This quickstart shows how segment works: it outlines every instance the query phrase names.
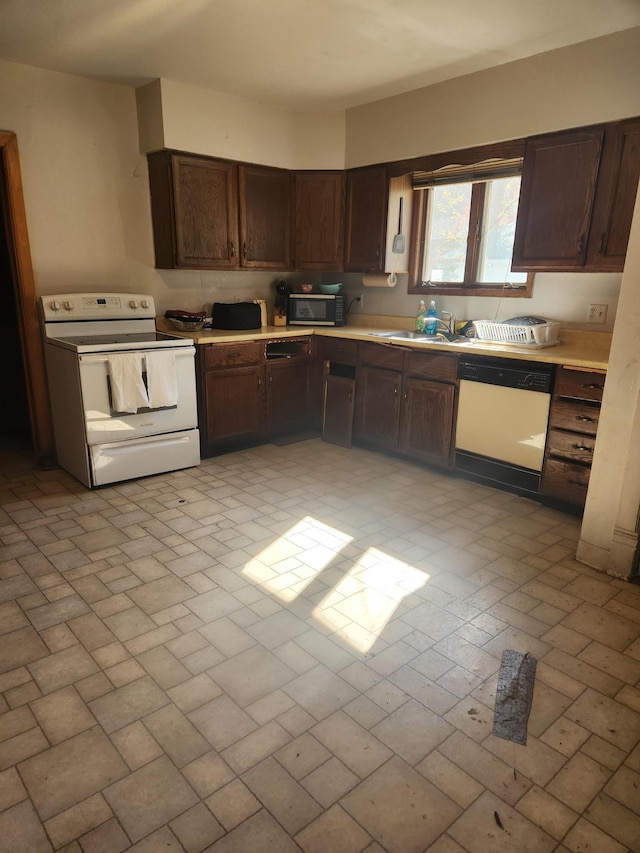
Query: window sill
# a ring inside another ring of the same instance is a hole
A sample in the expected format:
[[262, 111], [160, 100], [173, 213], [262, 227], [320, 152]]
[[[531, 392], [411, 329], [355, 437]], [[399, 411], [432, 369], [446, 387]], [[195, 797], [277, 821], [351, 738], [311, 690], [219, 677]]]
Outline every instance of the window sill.
[[415, 284], [409, 284], [407, 293], [412, 294], [417, 294], [425, 296], [429, 294], [464, 296], [473, 296], [531, 298], [532, 294], [533, 274], [530, 274], [526, 283], [518, 286], [483, 284], [465, 284], [451, 283], [425, 284], [421, 283]]

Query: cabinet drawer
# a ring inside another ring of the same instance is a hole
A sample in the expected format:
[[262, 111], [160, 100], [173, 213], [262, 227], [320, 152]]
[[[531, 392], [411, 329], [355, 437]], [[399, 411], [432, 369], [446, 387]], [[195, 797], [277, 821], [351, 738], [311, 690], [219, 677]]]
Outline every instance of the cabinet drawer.
[[593, 457], [595, 442], [595, 436], [590, 436], [563, 431], [555, 429], [550, 429], [548, 434], [546, 451], [547, 455], [559, 456], [572, 461], [585, 463], [590, 465]]
[[261, 363], [264, 359], [264, 344], [257, 342], [249, 343], [227, 344], [222, 345], [214, 344], [206, 347], [205, 364], [207, 368], [236, 367]]
[[408, 365], [406, 371], [409, 375], [429, 379], [457, 383], [457, 374], [458, 356], [453, 354], [427, 353], [420, 353], [412, 352], [407, 355]]
[[563, 396], [592, 401], [601, 401], [606, 374], [597, 372], [573, 370], [563, 367], [557, 371], [554, 392], [555, 396]]
[[361, 347], [361, 363], [368, 366], [377, 367], [400, 371], [403, 369], [404, 357], [404, 350], [398, 348], [393, 345], [389, 345], [368, 343], [363, 343]]
[[321, 359], [342, 364], [355, 365], [357, 360], [357, 342], [352, 340], [337, 338], [323, 337], [319, 337], [318, 353]]
[[545, 461], [542, 480], [541, 493], [545, 496], [579, 506], [584, 506], [591, 468], [555, 459], [547, 458]]
[[550, 427], [560, 428], [595, 436], [599, 422], [600, 410], [598, 406], [576, 401], [560, 400], [552, 400], [549, 423]]

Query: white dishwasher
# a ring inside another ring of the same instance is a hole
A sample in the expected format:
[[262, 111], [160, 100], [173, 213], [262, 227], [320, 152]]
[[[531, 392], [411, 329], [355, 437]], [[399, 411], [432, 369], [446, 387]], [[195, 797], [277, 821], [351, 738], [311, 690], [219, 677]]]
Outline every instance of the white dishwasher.
[[462, 356], [458, 364], [459, 396], [456, 432], [455, 469], [481, 481], [502, 484], [520, 492], [539, 493], [549, 413], [554, 366], [542, 363], [478, 356]]

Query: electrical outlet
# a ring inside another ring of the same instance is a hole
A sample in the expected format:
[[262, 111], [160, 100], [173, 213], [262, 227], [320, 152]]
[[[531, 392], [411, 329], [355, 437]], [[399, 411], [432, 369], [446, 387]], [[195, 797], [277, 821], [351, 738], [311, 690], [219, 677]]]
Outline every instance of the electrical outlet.
[[362, 313], [364, 310], [364, 294], [360, 294], [358, 298], [359, 309]]
[[608, 307], [606, 304], [591, 304], [588, 306], [587, 321], [591, 323], [598, 323], [602, 324], [606, 322], [607, 311]]
[[237, 303], [238, 303], [242, 302], [242, 297], [239, 295], [235, 295], [234, 298], [234, 302]]

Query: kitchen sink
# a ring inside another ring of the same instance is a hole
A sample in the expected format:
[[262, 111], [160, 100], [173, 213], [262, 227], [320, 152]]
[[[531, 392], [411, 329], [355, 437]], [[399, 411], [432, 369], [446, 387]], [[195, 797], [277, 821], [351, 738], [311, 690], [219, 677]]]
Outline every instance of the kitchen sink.
[[435, 335], [426, 335], [423, 333], [412, 331], [386, 331], [382, 332], [373, 332], [371, 336], [382, 338], [389, 340], [399, 340], [397, 341], [409, 340], [429, 345], [438, 344], [442, 344], [446, 345], [452, 343], [459, 344], [470, 344], [472, 340], [463, 336], [440, 331]]

